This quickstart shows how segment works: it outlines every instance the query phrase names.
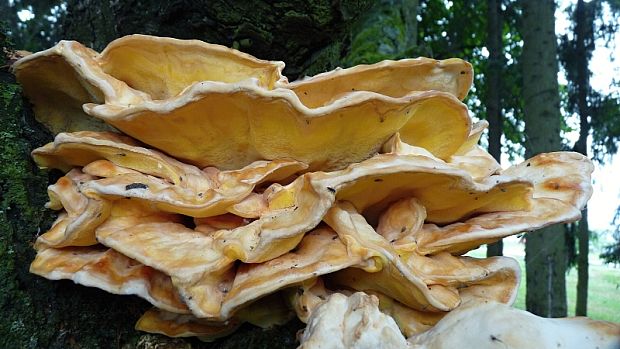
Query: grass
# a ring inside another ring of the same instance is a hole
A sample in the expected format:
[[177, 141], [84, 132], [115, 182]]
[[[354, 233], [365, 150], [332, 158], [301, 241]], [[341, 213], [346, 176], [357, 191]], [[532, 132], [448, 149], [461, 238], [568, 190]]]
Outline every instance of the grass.
[[[590, 264], [589, 272], [588, 303], [588, 317], [593, 319], [611, 321], [620, 323], [620, 268], [614, 267], [610, 265], [601, 264], [599, 260], [593, 260]], [[521, 309], [525, 309], [525, 292], [526, 294], [524, 255], [523, 248], [515, 239], [509, 239], [504, 243], [505, 249], [505, 255], [512, 257], [518, 260], [522, 270], [522, 276], [518, 294], [514, 307]], [[567, 275], [567, 294], [568, 316], [574, 316], [575, 310], [577, 275], [577, 270], [573, 267]], [[467, 254], [473, 257], [484, 257], [487, 250], [483, 247]]]

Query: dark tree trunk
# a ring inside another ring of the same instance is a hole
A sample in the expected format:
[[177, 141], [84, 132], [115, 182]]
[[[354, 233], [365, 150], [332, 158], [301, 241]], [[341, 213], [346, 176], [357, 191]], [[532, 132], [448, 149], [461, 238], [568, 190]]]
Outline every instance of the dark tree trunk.
[[[589, 86], [589, 53], [586, 47], [587, 43], [593, 41], [592, 34], [593, 20], [593, 16], [587, 14], [588, 9], [583, 0], [578, 0], [575, 12], [575, 57], [576, 71], [577, 105], [580, 118], [580, 131], [579, 138], [574, 147], [575, 151], [587, 156], [587, 138], [590, 131], [590, 124], [587, 117], [590, 115], [588, 104]], [[587, 206], [582, 212], [582, 218], [578, 224], [577, 234], [578, 244], [577, 264], [578, 272], [576, 310], [576, 316], [587, 316], [588, 272], [589, 264], [588, 260], [589, 250], [589, 232], [587, 212]]]
[[417, 17], [419, 2], [418, 0], [401, 0], [402, 4], [402, 9], [401, 10], [402, 16], [405, 26], [405, 40], [404, 45], [409, 48], [416, 47], [417, 45], [418, 28], [417, 27], [418, 22], [416, 17]]
[[[485, 102], [487, 118], [489, 125], [488, 152], [499, 162], [501, 162], [501, 147], [502, 121], [500, 101], [501, 81], [501, 73], [503, 64], [501, 2], [500, 0], [487, 0], [487, 47], [489, 51], [489, 57], [486, 78], [486, 97]], [[501, 239], [493, 244], [487, 245], [487, 257], [503, 255], [503, 243]]]
[[350, 50], [343, 58], [343, 66], [352, 66], [360, 64], [369, 64], [388, 59], [408, 58], [415, 55], [417, 48], [417, 26], [418, 0], [377, 0], [369, 11], [365, 13], [351, 30], [350, 41]]
[[137, 33], [186, 39], [197, 39], [236, 48], [262, 59], [286, 61], [285, 73], [291, 80], [304, 75], [311, 75], [337, 67], [348, 50], [351, 26], [359, 16], [370, 8], [373, 2], [369, 0], [286, 0], [266, 1], [250, 0], [228, 1], [223, 0], [199, 1], [180, 0], [176, 1], [143, 1], [69, 0], [67, 9], [68, 13], [63, 26], [63, 38], [76, 40], [97, 50], [101, 50], [112, 40], [125, 35]]
[[[0, 207], [0, 302], [2, 313], [0, 320], [0, 348], [271, 348], [292, 348], [296, 346], [295, 334], [303, 325], [298, 321], [266, 331], [246, 324], [232, 336], [213, 343], [202, 343], [196, 340], [172, 339], [140, 333], [133, 329], [135, 322], [150, 305], [136, 297], [112, 295], [100, 290], [76, 285], [69, 281], [49, 281], [29, 273], [28, 268], [35, 255], [32, 245], [37, 235], [47, 230], [55, 217], [43, 207], [47, 199], [46, 187], [55, 175], [37, 169], [30, 157], [31, 150], [50, 141], [53, 137], [35, 121], [27, 102], [22, 99], [21, 90], [8, 70], [3, 49], [7, 45], [2, 34], [0, 49], [0, 127], [1, 148], [0, 184], [2, 191]], [[195, 2], [78, 0], [68, 2], [68, 13], [63, 24], [64, 38], [77, 40], [98, 50], [117, 37], [134, 33], [198, 39], [235, 47], [264, 59], [286, 60], [288, 76], [292, 78], [331, 69], [340, 65], [340, 58], [347, 54], [349, 30], [359, 15], [370, 7], [372, 1], [345, 1], [318, 0], [308, 1], [221, 1]]]
[[579, 221], [577, 234], [578, 242], [577, 266], [578, 270], [577, 291], [577, 295], [575, 313], [576, 316], [587, 316], [588, 285], [589, 279], [589, 263], [588, 259], [589, 251], [589, 228], [587, 216], [588, 211], [587, 207], [582, 210], [582, 219]]
[[[560, 133], [561, 122], [557, 76], [558, 69], [557, 52], [557, 43], [554, 29], [555, 19], [555, 4], [553, 0], [522, 0], [523, 11], [522, 32], [524, 43], [522, 57], [525, 131], [526, 137], [526, 159], [542, 152], [558, 151], [562, 147]], [[550, 317], [561, 317], [567, 315], [565, 271], [567, 266], [564, 230], [561, 225], [555, 225], [527, 235], [526, 244], [526, 306], [528, 311], [541, 316]]]

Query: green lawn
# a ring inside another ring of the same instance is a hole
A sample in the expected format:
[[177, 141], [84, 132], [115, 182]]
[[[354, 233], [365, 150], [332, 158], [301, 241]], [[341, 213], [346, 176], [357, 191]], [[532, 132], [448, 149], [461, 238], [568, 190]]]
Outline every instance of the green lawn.
[[[588, 318], [611, 321], [620, 323], [620, 268], [616, 268], [609, 265], [590, 264], [589, 272]], [[522, 246], [517, 246], [513, 240], [506, 243], [506, 254], [518, 260], [522, 269], [522, 278], [517, 299], [514, 305], [516, 308], [525, 309], [525, 269], [523, 257]], [[568, 309], [569, 316], [574, 316], [575, 310], [577, 271], [574, 267], [567, 275], [567, 287]], [[468, 254], [474, 257], [484, 257], [486, 253], [484, 247], [478, 250], [472, 251]]]

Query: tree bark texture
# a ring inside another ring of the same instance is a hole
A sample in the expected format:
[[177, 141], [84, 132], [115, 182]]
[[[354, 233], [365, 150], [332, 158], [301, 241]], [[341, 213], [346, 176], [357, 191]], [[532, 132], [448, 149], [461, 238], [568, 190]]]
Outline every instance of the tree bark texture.
[[266, 1], [250, 0], [228, 1], [224, 0], [200, 1], [181, 0], [171, 1], [157, 0], [153, 1], [69, 0], [67, 7], [68, 14], [63, 25], [63, 35], [65, 39], [76, 40], [97, 50], [101, 50], [111, 41], [122, 36], [136, 33], [172, 37], [182, 39], [197, 39], [236, 48], [262, 59], [286, 61], [285, 73], [291, 80], [304, 75], [311, 75], [333, 69], [341, 64], [342, 59], [348, 51], [350, 40], [350, 28], [359, 16], [367, 11], [374, 2], [370, 0], [282, 0]]
[[587, 207], [582, 210], [582, 218], [578, 224], [577, 236], [578, 242], [577, 269], [578, 268], [577, 292], [575, 314], [577, 316], [587, 316], [588, 289], [589, 279], [589, 263], [588, 259], [589, 253], [589, 227], [587, 215], [588, 211]]
[[[587, 156], [587, 139], [590, 132], [590, 124], [588, 119], [590, 112], [588, 105], [588, 98], [590, 90], [589, 83], [590, 72], [589, 71], [589, 55], [586, 47], [586, 43], [593, 42], [593, 16], [586, 13], [589, 10], [583, 0], [579, 0], [576, 7], [574, 19], [575, 23], [575, 49], [576, 71], [577, 105], [580, 118], [580, 130], [579, 137], [574, 147], [575, 151]], [[575, 311], [577, 316], [587, 316], [588, 276], [589, 263], [588, 259], [589, 251], [589, 231], [587, 211], [587, 206], [582, 212], [582, 218], [578, 224], [577, 237], [578, 243], [577, 266], [578, 270], [577, 293], [576, 307]]]
[[[502, 29], [503, 25], [501, 15], [501, 0], [487, 0], [487, 48], [489, 52], [489, 57], [486, 77], [486, 96], [485, 103], [487, 119], [489, 126], [488, 151], [498, 162], [501, 162], [501, 148], [502, 120], [500, 100], [501, 80], [503, 61]], [[487, 257], [498, 256], [503, 255], [503, 243], [501, 239], [493, 244], [487, 244]]]
[[418, 0], [401, 0], [402, 6], [401, 10], [403, 21], [405, 25], [405, 41], [404, 43], [406, 47], [413, 47], [417, 46], [417, 42], [418, 30], [417, 26], [418, 22], [417, 17], [419, 2]]
[[[522, 0], [523, 15], [522, 32], [524, 43], [522, 58], [523, 68], [523, 86], [526, 145], [526, 159], [539, 153], [561, 150], [560, 130], [561, 122], [557, 76], [558, 68], [556, 36], [554, 30], [555, 16], [554, 18], [555, 5], [553, 0]], [[567, 314], [565, 273], [566, 269], [566, 251], [564, 229], [558, 224], [527, 235], [526, 244], [526, 306], [528, 311], [541, 316], [550, 317], [561, 317]]]
[[[133, 329], [136, 320], [150, 306], [138, 297], [112, 295], [100, 290], [76, 285], [70, 281], [50, 281], [29, 273], [28, 268], [35, 255], [32, 245], [37, 236], [49, 228], [55, 215], [43, 207], [47, 199], [46, 186], [57, 179], [59, 174], [40, 171], [30, 158], [30, 151], [52, 140], [52, 135], [36, 122], [27, 101], [21, 98], [21, 89], [8, 70], [3, 48], [9, 45], [3, 41], [0, 47], [0, 128], [1, 148], [0, 185], [3, 189], [0, 202], [0, 303], [3, 315], [0, 319], [0, 348], [237, 348], [295, 348], [296, 332], [304, 326], [297, 320], [268, 331], [245, 324], [231, 336], [212, 343], [202, 343], [195, 339], [171, 339], [156, 335], [146, 335]], [[286, 72], [290, 78], [333, 69], [347, 52], [350, 29], [362, 12], [370, 8], [371, 0], [253, 1], [211, 1], [202, 3], [187, 1], [138, 1], [68, 0], [68, 14], [63, 25], [65, 39], [75, 39], [100, 51], [111, 40], [127, 34], [139, 33], [188, 39], [198, 39], [234, 47], [264, 59], [284, 60], [287, 64]]]
[[351, 29], [350, 42], [350, 49], [347, 54], [342, 60], [343, 66], [352, 66], [360, 64], [370, 64], [387, 59], [398, 59], [413, 56], [417, 43], [417, 24], [418, 0], [376, 0], [370, 11], [367, 11]]

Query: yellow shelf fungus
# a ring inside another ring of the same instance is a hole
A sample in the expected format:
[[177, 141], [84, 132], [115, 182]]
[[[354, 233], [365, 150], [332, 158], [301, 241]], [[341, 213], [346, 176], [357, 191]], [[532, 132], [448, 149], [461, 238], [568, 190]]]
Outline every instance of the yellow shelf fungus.
[[[470, 64], [458, 59], [440, 61], [425, 59], [390, 61], [323, 74], [290, 85], [281, 74], [283, 63], [263, 61], [235, 50], [199, 42], [133, 35], [113, 41], [100, 55], [76, 42], [62, 41], [53, 48], [25, 57], [12, 67], [35, 107], [36, 116], [54, 132], [111, 129], [115, 128], [178, 159], [203, 167], [212, 166], [222, 169], [237, 169], [257, 160], [290, 158], [309, 164], [311, 169], [337, 169], [369, 157], [395, 132], [400, 130], [403, 140], [426, 148], [441, 159], [451, 156], [469, 136], [471, 126], [466, 107], [459, 100], [465, 96], [471, 84], [472, 73]], [[403, 83], [393, 84], [396, 77]]]
[[[139, 318], [136, 329], [176, 337], [195, 336], [209, 341], [231, 333], [245, 321], [265, 328], [286, 322], [294, 314], [309, 325], [301, 338], [301, 348], [314, 348], [324, 344], [334, 348], [384, 345], [445, 348], [447, 344], [472, 335], [458, 326], [459, 320], [506, 313], [518, 290], [520, 270], [515, 260], [503, 257], [476, 259], [460, 255], [485, 243], [552, 224], [577, 220], [592, 191], [590, 181], [592, 162], [579, 154], [565, 152], [542, 154], [505, 170], [477, 143], [488, 123], [473, 123], [463, 102], [473, 80], [472, 66], [461, 60], [406, 59], [335, 70], [290, 83], [282, 73], [284, 63], [261, 60], [235, 50], [198, 41], [134, 35], [113, 41], [101, 54], [70, 40], [17, 61], [13, 68], [39, 119], [56, 135], [54, 141], [33, 151], [34, 160], [41, 168], [55, 168], [67, 173], [48, 188], [48, 208], [60, 211], [55, 224], [35, 242], [37, 254], [30, 271], [49, 279], [66, 279], [113, 293], [138, 295], [156, 306]], [[519, 313], [524, 320], [556, 328], [550, 322]], [[600, 332], [596, 324], [578, 324], [578, 330]], [[479, 320], [481, 332], [500, 326]]]

